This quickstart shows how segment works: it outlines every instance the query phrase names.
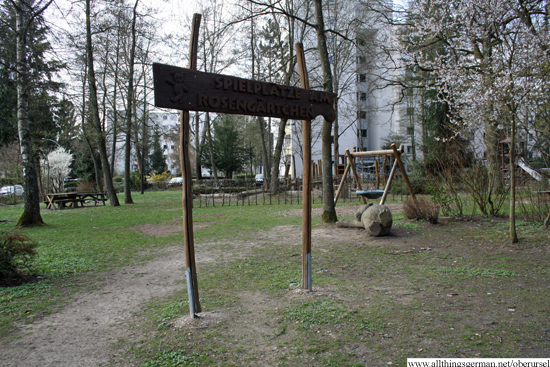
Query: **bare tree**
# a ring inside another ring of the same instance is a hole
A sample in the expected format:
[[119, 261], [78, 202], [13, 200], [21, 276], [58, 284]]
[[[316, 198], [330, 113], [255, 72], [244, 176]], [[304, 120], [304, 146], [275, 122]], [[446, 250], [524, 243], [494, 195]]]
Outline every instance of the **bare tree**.
[[133, 204], [131, 193], [130, 163], [131, 157], [132, 122], [134, 116], [133, 112], [134, 96], [134, 67], [136, 43], [136, 28], [137, 8], [139, 0], [136, 0], [135, 4], [133, 8], [131, 28], [131, 43], [129, 59], [128, 85], [126, 111], [126, 130], [125, 153], [124, 176], [125, 177], [124, 184], [124, 190], [125, 204]]
[[108, 159], [105, 136], [101, 122], [99, 112], [99, 106], [97, 96], [97, 86], [94, 65], [91, 26], [91, 0], [86, 0], [86, 51], [87, 67], [88, 71], [87, 75], [89, 91], [90, 105], [90, 114], [98, 143], [100, 156], [103, 172], [105, 185], [110, 202], [112, 206], [118, 206], [120, 205], [114, 188]]

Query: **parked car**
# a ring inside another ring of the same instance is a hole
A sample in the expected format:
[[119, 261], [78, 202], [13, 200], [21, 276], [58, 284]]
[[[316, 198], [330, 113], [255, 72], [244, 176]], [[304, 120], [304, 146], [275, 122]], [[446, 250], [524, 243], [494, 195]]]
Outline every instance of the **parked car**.
[[183, 177], [172, 177], [168, 183], [168, 187], [175, 186], [182, 186], [183, 182]]
[[4, 197], [12, 195], [15, 193], [16, 196], [21, 196], [24, 194], [24, 190], [22, 186], [20, 185], [14, 185], [12, 186], [4, 186], [0, 188], [0, 197]]
[[257, 186], [259, 186], [263, 184], [264, 180], [264, 175], [262, 174], [258, 174], [256, 175], [255, 176], [255, 182]]

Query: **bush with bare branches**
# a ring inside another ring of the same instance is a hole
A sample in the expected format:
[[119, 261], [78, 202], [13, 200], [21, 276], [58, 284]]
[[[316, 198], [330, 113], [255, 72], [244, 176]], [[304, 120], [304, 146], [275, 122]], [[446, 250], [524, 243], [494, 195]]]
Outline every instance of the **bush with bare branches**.
[[409, 198], [404, 201], [403, 208], [405, 214], [408, 219], [422, 220], [426, 220], [435, 225], [438, 221], [440, 207], [436, 204], [430, 200], [427, 200], [421, 197], [420, 197], [415, 200], [411, 198]]

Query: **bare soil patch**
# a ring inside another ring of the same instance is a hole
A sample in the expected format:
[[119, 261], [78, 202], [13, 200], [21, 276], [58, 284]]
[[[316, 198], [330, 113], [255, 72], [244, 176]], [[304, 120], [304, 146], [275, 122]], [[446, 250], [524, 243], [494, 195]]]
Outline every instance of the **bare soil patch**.
[[[338, 228], [333, 225], [318, 225], [313, 228], [314, 293], [302, 290], [295, 270], [300, 264], [301, 229], [299, 225], [277, 226], [246, 239], [232, 238], [226, 242], [200, 242], [196, 249], [201, 296], [204, 310], [198, 319], [191, 319], [184, 310], [162, 329], [146, 310], [151, 301], [178, 293], [180, 302], [186, 300], [183, 250], [180, 246], [168, 248], [164, 254], [147, 263], [114, 270], [89, 279], [90, 290], [79, 293], [60, 311], [28, 324], [18, 325], [19, 330], [1, 344], [0, 355], [3, 366], [135, 366], [143, 364], [143, 356], [153, 357], [161, 350], [181, 350], [190, 355], [199, 354], [210, 361], [207, 365], [267, 366], [358, 366], [401, 366], [407, 357], [546, 357], [550, 355], [549, 236], [541, 227], [519, 228], [521, 243], [513, 246], [506, 241], [505, 220], [459, 220], [444, 218], [439, 225], [403, 221], [395, 224], [389, 237], [369, 238], [363, 229]], [[163, 238], [183, 230], [176, 223], [125, 228]], [[289, 318], [290, 310], [323, 306], [322, 312], [305, 313], [297, 319]], [[339, 217], [352, 216], [356, 207], [337, 207]], [[195, 229], [213, 225], [220, 222], [196, 222]], [[301, 210], [292, 210], [284, 215], [301, 216]], [[389, 206], [394, 214], [399, 213], [400, 205]], [[139, 351], [139, 356], [128, 351], [132, 348]], [[316, 209], [314, 215], [321, 216], [322, 209]]]
[[[123, 229], [131, 230], [158, 237], [165, 237], [173, 235], [179, 232], [183, 233], [183, 225], [169, 224], [159, 224], [155, 225], [149, 224], [144, 225], [124, 228]], [[197, 230], [209, 227], [209, 226], [214, 225], [221, 222], [194, 222], [193, 225], [194, 230]], [[172, 221], [177, 222], [181, 222], [181, 219], [176, 218]]]
[[90, 280], [90, 286], [95, 289], [76, 295], [74, 300], [68, 304], [60, 311], [29, 324], [18, 325], [21, 330], [8, 341], [4, 341], [0, 353], [3, 366], [106, 366], [121, 356], [111, 345], [121, 339], [132, 337], [134, 332], [128, 326], [146, 301], [154, 297], [163, 297], [177, 290], [182, 286], [176, 282], [182, 279], [185, 262], [182, 249], [173, 248], [167, 256], [162, 256], [143, 265], [133, 266], [99, 275], [99, 280]]

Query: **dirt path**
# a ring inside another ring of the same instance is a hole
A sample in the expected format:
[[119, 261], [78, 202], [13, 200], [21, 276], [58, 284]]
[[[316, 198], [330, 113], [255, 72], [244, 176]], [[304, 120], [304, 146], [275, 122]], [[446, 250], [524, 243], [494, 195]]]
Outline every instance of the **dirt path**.
[[76, 299], [59, 312], [45, 317], [28, 325], [22, 325], [15, 340], [4, 344], [0, 350], [0, 360], [3, 366], [69, 366], [104, 366], [119, 358], [116, 351], [109, 346], [120, 338], [132, 337], [127, 326], [135, 312], [139, 311], [148, 300], [154, 297], [162, 297], [170, 294], [183, 286], [175, 282], [183, 278], [182, 270], [185, 263], [182, 250], [173, 247], [168, 256], [163, 256], [140, 266], [132, 266], [117, 270], [105, 277], [95, 290], [79, 294]]
[[[164, 297], [182, 288], [182, 283], [175, 283], [184, 279], [183, 269], [185, 264], [183, 248], [178, 246], [169, 249], [167, 254], [144, 264], [117, 269], [107, 274], [99, 274], [100, 281], [92, 281], [94, 290], [80, 293], [59, 312], [47, 316], [30, 324], [18, 325], [21, 329], [0, 348], [0, 360], [5, 367], [50, 366], [60, 367], [95, 366], [106, 366], [114, 363], [118, 366], [127, 366], [129, 362], [118, 355], [116, 349], [110, 346], [121, 339], [136, 339], [129, 327], [135, 314], [139, 313], [150, 299]], [[132, 229], [160, 237], [182, 230], [180, 226], [168, 225], [143, 225]], [[315, 235], [317, 241], [323, 242], [324, 237], [329, 237], [334, 240], [330, 230], [318, 228]], [[352, 216], [355, 211], [354, 207], [337, 207], [339, 216]], [[285, 231], [288, 240], [291, 233], [299, 241], [301, 231], [297, 227], [290, 231]], [[364, 237], [357, 231], [349, 231], [345, 237]], [[196, 258], [198, 263], [214, 260], [200, 255]], [[286, 211], [286, 215], [301, 215], [301, 210]], [[316, 209], [313, 214], [320, 215], [322, 209]], [[201, 223], [201, 229], [213, 223]], [[279, 228], [273, 236], [277, 237], [281, 234]], [[246, 251], [247, 244], [240, 244]]]

